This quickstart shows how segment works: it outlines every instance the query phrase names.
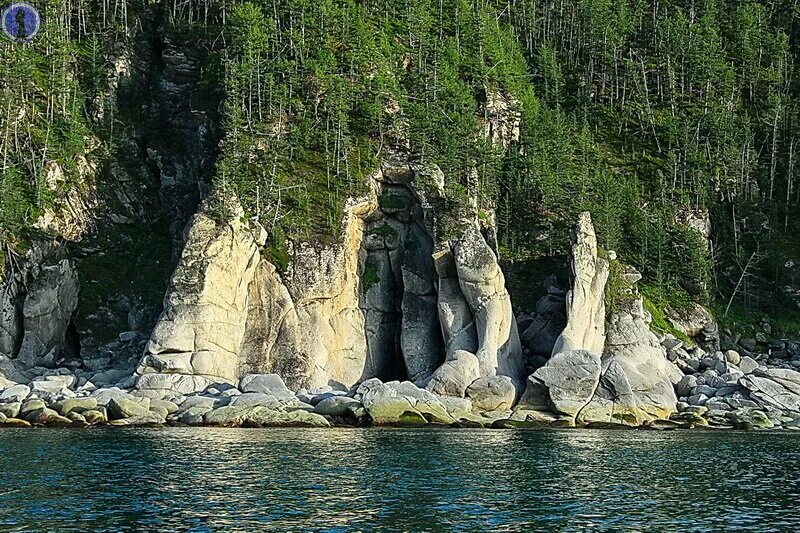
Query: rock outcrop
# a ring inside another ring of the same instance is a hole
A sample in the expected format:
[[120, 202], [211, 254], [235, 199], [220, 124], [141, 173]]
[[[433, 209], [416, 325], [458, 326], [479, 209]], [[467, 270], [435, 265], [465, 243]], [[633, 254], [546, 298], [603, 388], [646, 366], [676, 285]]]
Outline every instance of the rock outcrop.
[[750, 392], [750, 396], [760, 404], [770, 407], [797, 412], [800, 412], [800, 372], [788, 369], [772, 368], [761, 369], [759, 368], [740, 380], [740, 384]]
[[[611, 423], [635, 426], [657, 419], [668, 418], [676, 409], [677, 400], [673, 386], [681, 377], [680, 371], [666, 359], [666, 352], [649, 328], [651, 317], [643, 308], [642, 300], [631, 287], [611, 314], [607, 333], [605, 321], [605, 287], [609, 269], [607, 261], [598, 257], [596, 238], [589, 214], [583, 213], [573, 233], [572, 260], [573, 285], [567, 296], [567, 326], [555, 344], [554, 353], [548, 362], [529, 377], [526, 393], [521, 402], [521, 408], [540, 409], [552, 408], [556, 413], [572, 418], [578, 424]], [[638, 273], [627, 273], [631, 285], [639, 278]]]
[[[339, 243], [325, 246], [298, 243], [290, 251], [292, 259], [285, 272], [279, 272], [262, 252], [266, 238], [262, 229], [243, 220], [243, 212], [236, 202], [223, 206], [226, 217], [212, 211], [215, 200], [208, 200], [189, 226], [183, 254], [175, 270], [161, 316], [153, 332], [137, 372], [140, 388], [205, 386], [215, 382], [233, 383], [244, 374], [268, 372], [280, 375], [292, 389], [329, 387], [345, 391], [370, 378], [407, 379], [425, 386], [446, 360], [450, 369], [463, 373], [455, 385], [440, 375], [434, 381], [462, 398], [467, 387], [478, 377], [508, 376], [519, 394], [524, 383], [524, 361], [509, 296], [496, 255], [475, 223], [466, 223], [462, 237], [450, 243], [439, 243], [439, 253], [434, 254], [438, 224], [431, 202], [441, 194], [437, 173], [395, 162], [379, 170], [372, 179], [373, 192], [365, 198], [347, 204]], [[454, 356], [461, 349], [479, 361], [477, 374], [472, 368], [454, 369], [469, 358]], [[198, 376], [199, 380], [183, 380], [180, 376]]]
[[154, 331], [139, 369], [138, 374], [167, 373], [204, 376], [211, 380], [233, 382], [248, 372], [275, 371], [294, 387], [328, 385], [348, 388], [361, 377], [365, 363], [365, 345], [363, 337], [363, 317], [358, 306], [358, 247], [363, 231], [362, 214], [367, 211], [362, 203], [351, 206], [346, 219], [344, 242], [339, 246], [320, 252], [302, 247], [296, 250], [292, 270], [282, 279], [275, 267], [261, 256], [258, 233], [244, 223], [240, 209], [235, 204], [227, 222], [218, 222], [206, 211], [196, 215], [188, 231], [187, 244], [165, 301], [165, 309]]
[[69, 332], [78, 303], [79, 282], [74, 262], [66, 256], [65, 249], [56, 243], [44, 242], [35, 244], [23, 258], [12, 257], [11, 267], [7, 273], [4, 285], [0, 291], [0, 353], [10, 358], [23, 367], [40, 366], [53, 366], [64, 357], [74, 355]]
[[601, 361], [602, 367], [596, 388], [590, 400], [577, 414], [578, 423], [609, 422], [637, 426], [656, 419], [668, 419], [676, 410], [677, 398], [673, 387], [683, 376], [676, 366], [667, 360], [666, 352], [650, 329], [651, 316], [643, 309], [641, 297], [619, 303], [620, 309], [615, 310], [610, 316], [605, 349]]
[[553, 347], [553, 354], [575, 350], [584, 350], [596, 354], [602, 354], [605, 341], [605, 287], [609, 271], [608, 261], [598, 255], [597, 241], [590, 214], [584, 211], [580, 216], [572, 234], [571, 262], [572, 286], [566, 297], [567, 321], [566, 326]]
[[510, 297], [506, 289], [504, 277], [495, 254], [477, 227], [471, 225], [463, 234], [455, 249], [455, 259], [460, 287], [474, 319], [478, 343], [478, 348], [475, 354], [478, 359], [482, 378], [498, 375], [507, 376], [521, 389], [524, 383], [524, 360]]
[[208, 202], [204, 211], [195, 216], [189, 227], [181, 259], [172, 277], [170, 288], [164, 302], [164, 309], [147, 346], [147, 354], [140, 367], [140, 373], [171, 373], [213, 376], [223, 381], [234, 382], [237, 378], [239, 363], [238, 359], [244, 334], [244, 325], [247, 320], [249, 284], [259, 264], [259, 253], [254, 240], [242, 221], [244, 214], [238, 205], [230, 205], [231, 213], [225, 222], [215, 221]]

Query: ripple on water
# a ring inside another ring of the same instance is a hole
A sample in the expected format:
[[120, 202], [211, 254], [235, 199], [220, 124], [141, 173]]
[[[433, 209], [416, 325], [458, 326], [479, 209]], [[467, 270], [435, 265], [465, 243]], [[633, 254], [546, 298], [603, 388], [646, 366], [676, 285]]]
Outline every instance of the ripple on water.
[[36, 430], [0, 430], [0, 468], [5, 476], [0, 491], [0, 530], [118, 531], [165, 530], [225, 531], [264, 530], [297, 531], [489, 531], [580, 530], [784, 531], [800, 529], [800, 448], [796, 435], [784, 433], [599, 431], [524, 431], [356, 429], [262, 429], [163, 428], [165, 429]]

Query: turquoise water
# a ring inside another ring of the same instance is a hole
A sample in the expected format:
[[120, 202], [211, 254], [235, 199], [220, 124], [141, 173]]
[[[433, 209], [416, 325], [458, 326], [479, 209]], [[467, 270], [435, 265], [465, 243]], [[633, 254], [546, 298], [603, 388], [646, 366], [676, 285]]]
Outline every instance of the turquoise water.
[[354, 429], [245, 429], [167, 428], [74, 430], [32, 429], [0, 430], [0, 531], [158, 530], [231, 531], [532, 531], [536, 530], [587, 531], [645, 530], [650, 531], [800, 531], [800, 435], [788, 433], [602, 431], [561, 430], [533, 431]]

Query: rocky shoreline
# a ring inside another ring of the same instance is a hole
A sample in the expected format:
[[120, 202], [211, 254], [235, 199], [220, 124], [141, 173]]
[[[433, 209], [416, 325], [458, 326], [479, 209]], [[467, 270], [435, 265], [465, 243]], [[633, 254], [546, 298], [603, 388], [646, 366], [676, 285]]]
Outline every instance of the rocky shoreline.
[[48, 373], [26, 385], [14, 385], [0, 392], [0, 427], [130, 427], [181, 426], [242, 427], [357, 427], [372, 426], [423, 427], [427, 426], [506, 429], [513, 428], [575, 427], [666, 430], [671, 429], [739, 429], [800, 430], [800, 372], [761, 365], [747, 355], [734, 364], [738, 354], [732, 350], [698, 358], [702, 349], [697, 348], [690, 354], [667, 338], [666, 343], [673, 345], [672, 352], [689, 355], [683, 362], [698, 369], [698, 373], [685, 375], [675, 387], [679, 398], [676, 411], [668, 418], [650, 420], [639, 425], [597, 421], [583, 423], [564, 413], [532, 409], [523, 402], [514, 406], [514, 388], [504, 380], [487, 380], [469, 385], [464, 398], [437, 395], [410, 382], [367, 380], [350, 392], [320, 389], [291, 392], [276, 374], [254, 374], [243, 377], [237, 386], [216, 384], [199, 393], [187, 394], [144, 389], [98, 388], [85, 384], [78, 387], [75, 376], [67, 373]]
[[[708, 314], [694, 328], [695, 342], [655, 333], [636, 285], [642, 275], [598, 247], [589, 213], [582, 214], [572, 235], [570, 286], [565, 290], [553, 288], [538, 302], [536, 316], [515, 315], [491, 239], [475, 226], [468, 226], [458, 241], [434, 254], [417, 246], [397, 257], [399, 275], [359, 289], [356, 246], [353, 250], [341, 294], [334, 291], [328, 278], [314, 271], [333, 297], [318, 299], [310, 311], [308, 300], [290, 298], [288, 290], [262, 260], [246, 228], [230, 225], [220, 229], [209, 218], [196, 217], [187, 249], [175, 273], [162, 315], [150, 336], [130, 330], [102, 350], [109, 357], [64, 358], [63, 339], [69, 322], [51, 309], [63, 304], [63, 295], [28, 291], [22, 315], [22, 341], [15, 357], [0, 356], [0, 427], [189, 426], [245, 427], [432, 426], [503, 428], [560, 427], [678, 429], [682, 428], [799, 430], [800, 422], [800, 343], [768, 339], [768, 321], [754, 340], [722, 331]], [[399, 380], [385, 377], [400, 365], [407, 370]], [[242, 266], [241, 279], [232, 275], [231, 264]]]

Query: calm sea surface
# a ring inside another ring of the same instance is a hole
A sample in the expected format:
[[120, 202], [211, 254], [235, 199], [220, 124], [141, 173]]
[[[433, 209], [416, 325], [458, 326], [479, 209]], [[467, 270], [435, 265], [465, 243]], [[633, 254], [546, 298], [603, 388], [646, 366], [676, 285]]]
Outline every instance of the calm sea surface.
[[362, 429], [244, 429], [168, 428], [164, 429], [28, 430], [0, 430], [0, 531], [155, 531], [526, 531], [545, 530], [568, 531], [800, 531], [800, 433], [670, 432], [579, 430], [519, 431]]

